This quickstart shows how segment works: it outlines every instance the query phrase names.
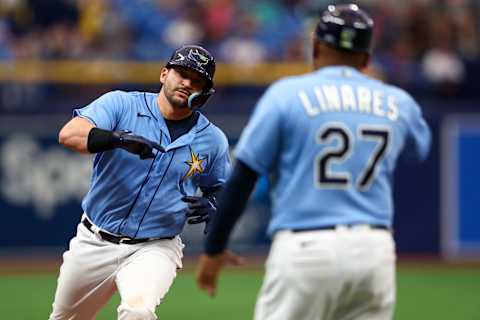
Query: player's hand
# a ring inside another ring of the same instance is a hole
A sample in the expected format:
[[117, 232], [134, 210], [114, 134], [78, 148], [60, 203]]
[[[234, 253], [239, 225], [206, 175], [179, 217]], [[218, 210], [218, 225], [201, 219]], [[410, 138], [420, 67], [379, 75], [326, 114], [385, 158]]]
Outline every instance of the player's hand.
[[241, 257], [236, 255], [229, 251], [225, 251], [215, 256], [211, 256], [204, 254], [200, 256], [199, 261], [197, 268], [197, 273], [196, 277], [197, 285], [201, 290], [205, 290], [211, 297], [215, 297], [217, 286], [217, 282], [219, 273], [224, 266], [229, 264], [238, 266], [244, 263], [244, 259]]
[[216, 213], [217, 209], [214, 201], [206, 197], [190, 196], [185, 196], [180, 199], [187, 203], [188, 207], [186, 217], [187, 215], [187, 223], [192, 224], [196, 224], [200, 223], [205, 222], [206, 224], [204, 231], [205, 234], [208, 233], [210, 224], [209, 223], [213, 218]]
[[154, 153], [153, 155], [153, 149], [156, 149], [160, 152], [165, 152], [164, 148], [157, 143], [141, 136], [135, 135], [128, 131], [113, 131], [114, 136], [117, 140], [115, 147], [121, 148], [131, 153], [139, 155], [140, 159], [156, 158]]

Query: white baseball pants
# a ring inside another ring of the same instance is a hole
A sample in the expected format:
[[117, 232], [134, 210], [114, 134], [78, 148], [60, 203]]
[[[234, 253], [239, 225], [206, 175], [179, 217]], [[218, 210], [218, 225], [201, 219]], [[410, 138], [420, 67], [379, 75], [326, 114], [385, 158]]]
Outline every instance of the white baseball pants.
[[266, 264], [266, 272], [255, 310], [255, 320], [363, 320], [382, 320], [393, 319], [395, 296], [395, 245], [390, 231], [373, 229], [366, 225], [351, 227], [338, 227], [334, 230], [320, 230], [299, 232], [281, 231], [274, 238]]
[[179, 235], [171, 240], [160, 240], [136, 244], [115, 244], [102, 240], [80, 223], [77, 229], [77, 235], [70, 242], [69, 250], [64, 253], [50, 320], [90, 320], [95, 319], [97, 313], [108, 301], [118, 289], [122, 301], [118, 309], [118, 320], [156, 320], [155, 310], [168, 291], [176, 275], [176, 270], [182, 268], [183, 245]]

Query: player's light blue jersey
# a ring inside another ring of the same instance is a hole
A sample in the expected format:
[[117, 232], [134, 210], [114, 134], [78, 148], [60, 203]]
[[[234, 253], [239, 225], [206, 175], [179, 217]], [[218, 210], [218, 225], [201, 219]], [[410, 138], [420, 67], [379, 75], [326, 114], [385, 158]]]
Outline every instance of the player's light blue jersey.
[[295, 229], [312, 228], [330, 225], [363, 223], [391, 226], [393, 213], [392, 196], [392, 178], [397, 158], [403, 150], [422, 160], [427, 156], [430, 146], [430, 132], [415, 101], [403, 90], [368, 77], [350, 67], [332, 66], [302, 76], [286, 78], [275, 83], [269, 88], [260, 100], [236, 147], [236, 157], [260, 174], [269, 175], [272, 181], [272, 218], [268, 230], [270, 234], [282, 229]]
[[74, 115], [86, 118], [99, 128], [110, 130], [128, 130], [135, 134], [157, 142], [165, 148], [165, 153], [155, 151], [155, 159], [140, 160], [138, 156], [119, 148], [95, 155], [90, 189], [82, 203], [82, 207], [94, 224], [103, 229], [112, 233], [138, 238], [175, 236], [182, 231], [186, 218], [186, 204], [180, 200], [183, 195], [195, 195], [197, 188], [206, 189], [220, 186], [225, 182], [230, 171], [229, 151], [227, 139], [221, 130], [208, 121], [206, 117], [200, 115], [196, 124], [188, 133], [171, 142], [169, 131], [156, 102], [157, 94], [140, 92], [113, 91], [102, 96], [84, 108], [74, 110]]

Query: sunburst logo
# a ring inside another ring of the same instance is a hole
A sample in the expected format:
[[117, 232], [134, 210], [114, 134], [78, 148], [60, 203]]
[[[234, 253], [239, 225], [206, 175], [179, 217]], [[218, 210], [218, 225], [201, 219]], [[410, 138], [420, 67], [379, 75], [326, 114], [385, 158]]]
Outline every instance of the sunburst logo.
[[204, 166], [204, 161], [206, 160], [206, 156], [202, 158], [199, 154], [195, 154], [191, 149], [190, 152], [191, 159], [183, 162], [189, 166], [188, 170], [184, 176], [183, 179], [184, 180], [193, 176], [198, 173], [203, 173], [205, 169]]

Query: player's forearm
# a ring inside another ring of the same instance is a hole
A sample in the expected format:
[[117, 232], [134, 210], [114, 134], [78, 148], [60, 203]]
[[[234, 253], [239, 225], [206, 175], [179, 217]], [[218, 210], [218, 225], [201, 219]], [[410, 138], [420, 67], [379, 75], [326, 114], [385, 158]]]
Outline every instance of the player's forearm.
[[216, 216], [212, 222], [212, 226], [207, 235], [205, 246], [205, 252], [209, 255], [214, 255], [222, 252], [225, 248], [231, 233], [235, 224], [242, 214], [252, 191], [258, 178], [258, 174], [245, 164], [238, 159], [231, 176], [227, 182], [224, 189], [219, 193], [217, 201], [218, 207]]
[[71, 120], [63, 127], [59, 133], [59, 143], [64, 146], [74, 151], [81, 153], [89, 153], [87, 146], [88, 138], [89, 133], [91, 129], [95, 127], [92, 123], [85, 119], [80, 117], [76, 117]]

